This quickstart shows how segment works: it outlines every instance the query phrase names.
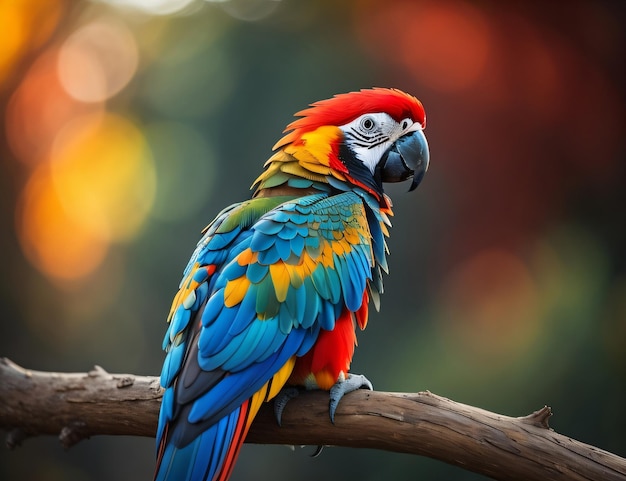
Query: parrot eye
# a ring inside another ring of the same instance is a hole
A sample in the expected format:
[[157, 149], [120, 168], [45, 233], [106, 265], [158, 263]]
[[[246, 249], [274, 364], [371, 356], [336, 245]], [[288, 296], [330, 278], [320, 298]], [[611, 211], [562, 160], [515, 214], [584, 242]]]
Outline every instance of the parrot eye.
[[367, 116], [362, 119], [361, 120], [360, 125], [361, 129], [365, 132], [371, 132], [374, 130], [375, 126], [375, 122], [371, 117]]

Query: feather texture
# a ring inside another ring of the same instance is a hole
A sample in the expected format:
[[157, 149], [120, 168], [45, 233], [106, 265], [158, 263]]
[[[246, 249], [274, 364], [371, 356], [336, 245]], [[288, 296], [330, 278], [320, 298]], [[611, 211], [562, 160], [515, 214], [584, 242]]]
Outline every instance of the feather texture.
[[276, 145], [277, 152], [266, 162], [264, 172], [256, 179], [254, 198], [225, 208], [206, 228], [188, 264], [171, 308], [163, 344], [166, 354], [160, 380], [165, 390], [158, 424], [156, 480], [227, 480], [251, 423], [262, 403], [273, 399], [285, 384], [327, 389], [347, 376], [356, 343], [355, 327], [366, 328], [368, 303], [371, 298], [377, 306], [382, 287], [381, 272], [388, 270], [385, 254], [391, 204], [386, 195], [354, 181], [340, 157], [343, 135], [338, 125], [368, 111], [387, 111], [394, 119], [409, 115], [423, 124], [423, 110], [418, 100], [397, 90], [375, 89], [335, 97], [296, 114], [302, 117], [288, 126], [289, 132]]

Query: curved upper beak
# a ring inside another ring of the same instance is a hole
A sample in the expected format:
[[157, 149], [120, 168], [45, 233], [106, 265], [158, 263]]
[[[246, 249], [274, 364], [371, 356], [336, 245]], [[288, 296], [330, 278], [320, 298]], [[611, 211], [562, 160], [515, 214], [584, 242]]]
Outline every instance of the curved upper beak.
[[412, 178], [412, 182], [409, 191], [413, 190], [418, 186], [427, 170], [429, 163], [429, 152], [427, 140], [421, 129], [406, 134], [399, 138], [383, 155], [380, 162], [382, 178], [382, 182], [400, 182]]

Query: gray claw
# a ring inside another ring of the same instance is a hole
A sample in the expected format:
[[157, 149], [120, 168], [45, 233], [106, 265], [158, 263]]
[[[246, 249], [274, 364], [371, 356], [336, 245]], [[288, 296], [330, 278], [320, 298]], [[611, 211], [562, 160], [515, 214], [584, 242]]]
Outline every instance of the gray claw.
[[278, 425], [281, 426], [282, 418], [282, 414], [288, 402], [298, 396], [300, 392], [298, 388], [289, 386], [283, 388], [276, 396], [274, 400], [274, 412]]
[[313, 458], [315, 458], [319, 456], [322, 452], [325, 446], [323, 445], [318, 445], [316, 451], [310, 456]]
[[372, 384], [365, 376], [356, 374], [348, 374], [347, 378], [343, 381], [339, 381], [333, 385], [333, 386], [330, 390], [330, 399], [329, 412], [331, 421], [334, 425], [335, 412], [342, 397], [346, 394], [361, 388], [365, 388], [370, 390], [374, 390]]

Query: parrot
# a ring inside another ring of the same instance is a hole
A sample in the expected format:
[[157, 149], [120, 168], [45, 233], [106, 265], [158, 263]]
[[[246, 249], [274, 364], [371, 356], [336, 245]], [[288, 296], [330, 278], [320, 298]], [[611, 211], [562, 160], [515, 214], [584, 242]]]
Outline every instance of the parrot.
[[322, 389], [330, 392], [329, 413], [332, 423], [342, 395], [361, 388], [373, 389], [368, 379], [349, 371], [355, 349], [357, 329], [366, 329], [370, 301], [378, 311], [383, 290], [383, 273], [388, 273], [387, 253], [392, 203], [382, 184], [410, 181], [409, 192], [417, 188], [428, 168], [430, 151], [424, 133], [426, 119], [423, 105], [417, 98], [398, 89], [375, 87], [341, 94], [313, 103], [295, 114], [251, 188], [251, 198], [223, 209], [205, 229], [187, 265], [170, 310], [163, 345], [165, 357], [160, 378], [163, 394], [157, 429], [155, 480], [228, 481], [248, 431], [262, 404], [273, 400], [278, 424], [286, 403], [300, 390]]

